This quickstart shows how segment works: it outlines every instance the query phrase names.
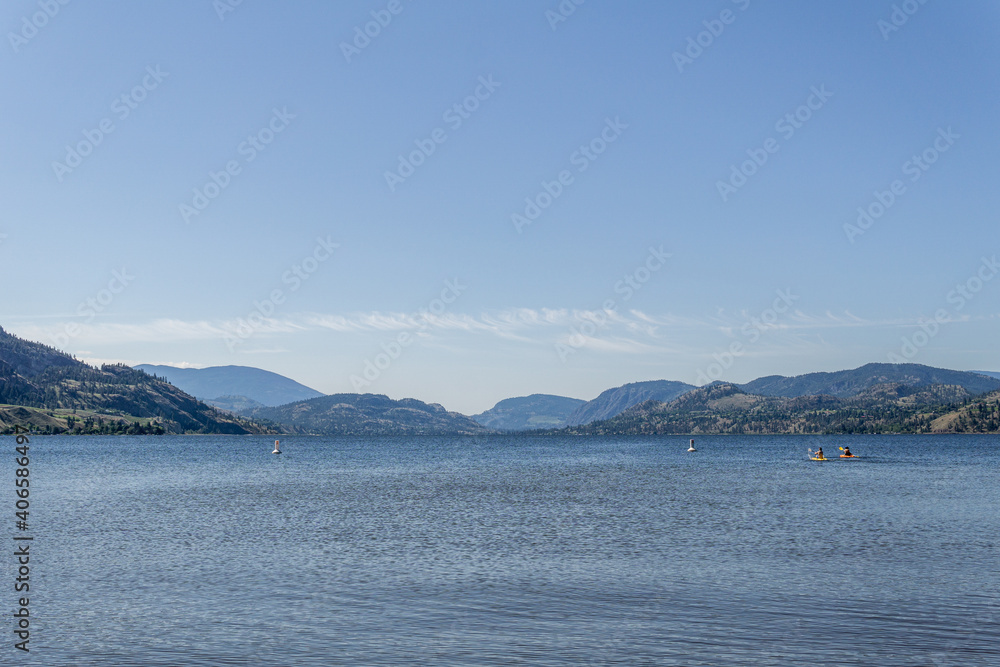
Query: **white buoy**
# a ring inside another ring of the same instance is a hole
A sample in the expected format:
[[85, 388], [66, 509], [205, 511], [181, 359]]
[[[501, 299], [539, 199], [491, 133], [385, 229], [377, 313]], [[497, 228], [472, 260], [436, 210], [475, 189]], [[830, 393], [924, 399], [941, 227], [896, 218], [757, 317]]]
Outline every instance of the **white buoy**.
[[279, 440], [275, 440], [274, 447], [274, 451], [273, 449], [272, 454], [279, 454], [283, 453], [280, 450], [279, 444]]
[[689, 447], [687, 451], [689, 452], [693, 452], [697, 451], [695, 447], [694, 446], [694, 439], [692, 439], [691, 438]]

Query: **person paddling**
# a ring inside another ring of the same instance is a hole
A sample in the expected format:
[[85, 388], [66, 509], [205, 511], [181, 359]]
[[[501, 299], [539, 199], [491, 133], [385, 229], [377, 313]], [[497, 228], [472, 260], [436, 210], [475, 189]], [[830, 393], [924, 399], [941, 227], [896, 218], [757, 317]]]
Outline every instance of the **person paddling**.
[[853, 455], [850, 450], [848, 446], [843, 449], [844, 453], [844, 456], [848, 457], [852, 457]]
[[823, 452], [822, 448], [820, 447], [816, 453], [816, 458], [821, 459], [825, 458]]

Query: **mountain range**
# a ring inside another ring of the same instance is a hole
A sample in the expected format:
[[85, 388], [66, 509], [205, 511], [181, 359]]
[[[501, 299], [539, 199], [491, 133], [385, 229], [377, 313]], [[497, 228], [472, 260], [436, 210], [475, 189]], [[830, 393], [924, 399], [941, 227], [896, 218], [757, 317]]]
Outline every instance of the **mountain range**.
[[[48, 433], [298, 433], [359, 435], [382, 434], [483, 434], [501, 431], [567, 432], [580, 434], [914, 432], [997, 432], [1000, 428], [1000, 373], [955, 371], [912, 364], [870, 364], [851, 370], [811, 373], [792, 377], [766, 376], [741, 385], [718, 382], [700, 388], [681, 382], [662, 380], [631, 383], [606, 390], [591, 401], [543, 394], [505, 399], [472, 418], [411, 398], [396, 400], [378, 394], [339, 394], [326, 396], [289, 378], [256, 368], [233, 366], [193, 369], [144, 365], [134, 368], [111, 364], [95, 368], [51, 347], [12, 336], [0, 328], [0, 432], [8, 432], [17, 424]], [[209, 399], [226, 409], [220, 411], [190, 394], [216, 394]]]
[[[777, 375], [759, 378], [744, 384], [731, 384], [747, 395], [791, 398], [807, 396], [825, 396], [843, 398], [857, 396], [879, 385], [898, 385], [902, 387], [923, 387], [933, 385], [948, 385], [960, 387], [965, 391], [964, 398], [1000, 388], [1000, 373], [955, 371], [914, 364], [893, 364], [871, 363], [855, 369], [832, 372], [818, 372], [789, 377]], [[544, 423], [550, 424], [549, 428], [574, 427], [611, 419], [638, 405], [649, 402], [668, 403], [697, 389], [694, 385], [674, 381], [659, 380], [631, 383], [607, 390], [594, 399], [580, 404], [570, 413], [547, 406], [567, 405], [575, 399], [545, 395], [541, 395], [503, 400], [491, 409], [474, 416], [474, 420], [487, 427], [502, 430], [525, 430], [545, 428]], [[959, 398], [947, 392], [939, 392], [936, 396]], [[543, 403], [536, 397], [545, 396]]]
[[845, 398], [828, 395], [776, 396], [750, 394], [734, 384], [716, 383], [692, 391], [670, 402], [648, 401], [635, 406], [610, 419], [565, 429], [569, 433], [583, 435], [656, 435], [662, 434], [875, 433], [994, 432], [1000, 429], [1000, 390], [972, 399], [971, 394], [959, 385], [931, 384], [917, 385], [891, 382], [874, 385]]
[[839, 397], [851, 397], [879, 384], [896, 383], [912, 386], [935, 384], [956, 385], [963, 387], [971, 394], [978, 394], [1000, 388], [1000, 383], [997, 378], [991, 378], [982, 373], [947, 370], [915, 364], [870, 363], [856, 369], [833, 372], [817, 372], [793, 377], [775, 376], [762, 377], [738, 386], [748, 393], [769, 396], [793, 397], [811, 395], [827, 395]]

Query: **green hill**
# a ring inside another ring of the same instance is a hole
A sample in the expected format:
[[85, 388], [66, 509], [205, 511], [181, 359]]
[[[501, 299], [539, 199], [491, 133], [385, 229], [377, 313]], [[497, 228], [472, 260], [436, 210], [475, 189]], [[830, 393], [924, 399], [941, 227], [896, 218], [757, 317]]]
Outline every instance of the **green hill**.
[[933, 432], [974, 433], [1000, 433], [1000, 390], [979, 397], [962, 405], [935, 419], [932, 425]]
[[877, 433], [923, 433], [981, 429], [976, 432], [996, 432], [997, 414], [1000, 409], [997, 393], [974, 399], [965, 388], [955, 385], [912, 385], [901, 383], [877, 384], [846, 399], [823, 394], [792, 397], [749, 394], [737, 385], [718, 383], [692, 391], [670, 402], [646, 401], [611, 419], [565, 429], [568, 433], [611, 435], [678, 434]]
[[270, 432], [267, 427], [217, 410], [201, 402], [170, 384], [124, 365], [103, 365], [99, 370], [51, 347], [18, 338], [0, 329], [0, 430], [10, 432], [16, 423], [27, 423], [46, 433], [215, 433], [238, 434]]

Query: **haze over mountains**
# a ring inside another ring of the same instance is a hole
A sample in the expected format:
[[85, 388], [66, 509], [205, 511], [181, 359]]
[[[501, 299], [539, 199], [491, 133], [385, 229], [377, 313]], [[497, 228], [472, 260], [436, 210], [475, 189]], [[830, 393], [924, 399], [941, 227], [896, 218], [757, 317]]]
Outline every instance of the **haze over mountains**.
[[[41, 433], [157, 434], [180, 433], [260, 434], [267, 433], [359, 434], [410, 434], [477, 433], [489, 431], [466, 417], [414, 399], [395, 401], [379, 395], [357, 394], [318, 397], [273, 408], [254, 403], [244, 411], [249, 418], [213, 408], [174, 385], [150, 375], [138, 368], [107, 364], [97, 369], [53, 348], [10, 335], [0, 328], [0, 433], [12, 432], [17, 425]], [[247, 391], [267, 400], [280, 400], [290, 392], [319, 393], [281, 376], [258, 369], [237, 367], [211, 370], [200, 391], [232, 390]], [[218, 378], [236, 378], [237, 385], [228, 385]], [[276, 422], [264, 422], [274, 416]]]
[[[394, 400], [379, 394], [342, 394], [327, 396], [276, 373], [240, 366], [193, 369], [144, 365], [134, 369], [119, 365], [89, 366], [56, 349], [10, 335], [0, 328], [0, 432], [19, 424], [54, 433], [251, 433], [284, 432], [330, 435], [415, 434], [485, 434], [490, 432], [563, 429], [578, 434], [901, 432], [997, 432], [1000, 428], [1000, 373], [955, 371], [914, 364], [870, 364], [851, 370], [811, 373], [792, 377], [768, 376], [740, 385], [718, 382], [699, 388], [680, 382], [660, 380], [631, 383], [606, 390], [591, 401], [543, 394], [503, 399], [494, 407], [471, 418], [416, 399]], [[219, 411], [189, 394], [213, 394], [230, 412]], [[179, 382], [179, 387], [146, 374], [143, 369]]]
[[264, 406], [273, 406], [320, 397], [322, 393], [279, 374], [252, 367], [231, 365], [202, 368], [182, 368], [165, 365], [140, 364], [134, 367], [150, 374], [165, 378], [169, 382], [189, 394], [205, 401], [215, 401], [222, 398], [228, 398], [230, 403], [246, 398], [252, 402]]
[[[940, 369], [914, 364], [869, 364], [850, 370], [811, 373], [793, 377], [768, 376], [740, 385], [717, 382], [701, 389], [686, 383], [667, 380], [636, 382], [609, 389], [590, 401], [544, 394], [504, 399], [487, 411], [469, 417], [414, 399], [394, 400], [379, 394], [342, 394], [309, 398], [266, 407], [251, 397], [276, 402], [294, 394], [316, 392], [280, 375], [245, 367], [220, 367], [197, 370], [142, 366], [159, 372], [175, 373], [189, 390], [207, 393], [227, 391], [229, 395], [213, 399], [213, 403], [247, 418], [275, 423], [292, 432], [324, 434], [416, 434], [567, 429], [576, 433], [824, 432], [847, 429], [852, 432], [929, 431], [964, 424], [952, 419], [938, 420], [974, 397], [1000, 388], [1000, 379], [989, 374]], [[207, 381], [194, 384], [200, 375]]]

